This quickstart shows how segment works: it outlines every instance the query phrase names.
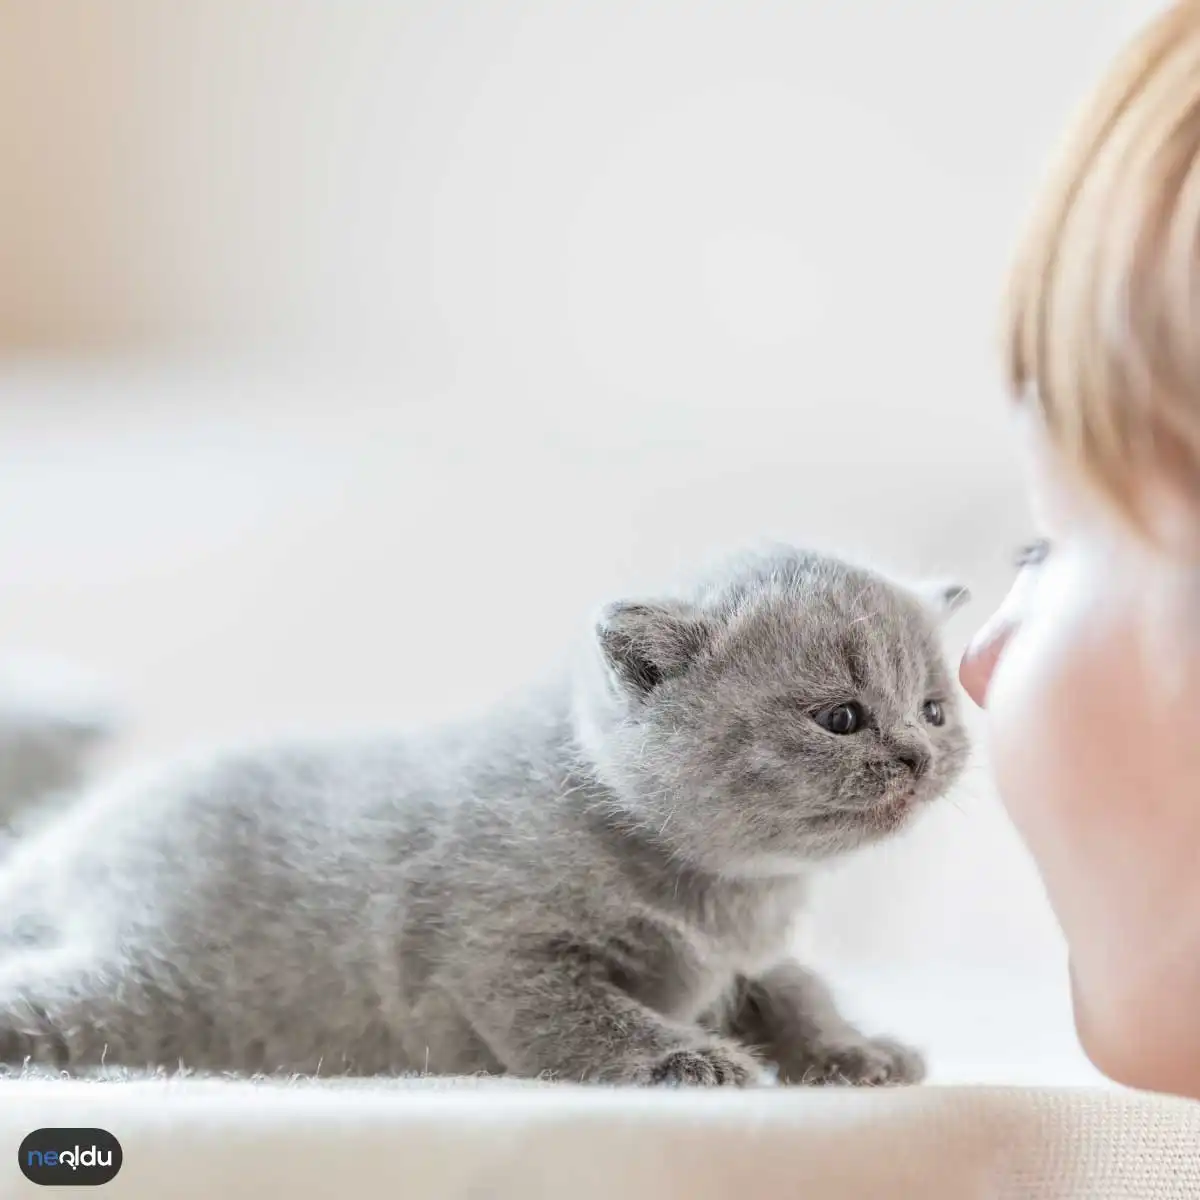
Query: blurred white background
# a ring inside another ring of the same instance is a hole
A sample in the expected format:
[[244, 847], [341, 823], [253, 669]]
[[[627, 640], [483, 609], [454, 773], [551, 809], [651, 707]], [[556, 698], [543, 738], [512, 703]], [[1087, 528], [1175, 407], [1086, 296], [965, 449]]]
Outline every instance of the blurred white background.
[[[278, 730], [430, 720], [478, 706], [539, 670], [576, 631], [595, 600], [658, 581], [711, 550], [768, 533], [870, 556], [902, 570], [960, 574], [979, 598], [951, 632], [955, 649], [1006, 584], [1011, 549], [1028, 531], [993, 355], [998, 286], [1022, 212], [1068, 113], [1108, 54], [1153, 5], [1103, 0], [498, 0], [104, 0], [0, 0], [0, 652], [40, 650], [90, 665], [112, 680], [132, 722], [110, 765]], [[865, 971], [951, 962], [1041, 982], [1064, 998], [1063, 952], [1034, 873], [989, 792], [983, 756], [961, 794], [902, 843], [848, 866], [829, 886], [816, 951]]]

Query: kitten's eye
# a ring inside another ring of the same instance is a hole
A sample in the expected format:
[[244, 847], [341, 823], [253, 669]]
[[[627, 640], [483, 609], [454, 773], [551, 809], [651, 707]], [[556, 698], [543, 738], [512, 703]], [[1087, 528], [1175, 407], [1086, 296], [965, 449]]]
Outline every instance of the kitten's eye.
[[816, 714], [814, 718], [817, 724], [829, 732], [838, 735], [848, 735], [857, 732], [865, 722], [865, 714], [861, 706], [853, 701], [837, 705]]
[[939, 701], [930, 699], [923, 704], [921, 712], [923, 719], [928, 723], [934, 726], [942, 726], [945, 721], [945, 715], [943, 707]]

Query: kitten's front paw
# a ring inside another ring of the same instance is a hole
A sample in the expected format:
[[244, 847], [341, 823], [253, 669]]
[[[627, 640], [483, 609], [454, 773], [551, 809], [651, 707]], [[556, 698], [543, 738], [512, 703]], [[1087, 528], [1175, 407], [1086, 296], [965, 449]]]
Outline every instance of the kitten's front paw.
[[894, 1086], [920, 1083], [925, 1076], [926, 1070], [924, 1059], [919, 1051], [893, 1039], [885, 1038], [864, 1038], [830, 1043], [817, 1048], [806, 1057], [799, 1071], [787, 1073], [786, 1083], [806, 1085]]
[[750, 1055], [719, 1045], [711, 1045], [671, 1051], [655, 1059], [641, 1062], [634, 1067], [628, 1082], [642, 1085], [688, 1087], [750, 1086], [762, 1081], [764, 1074], [760, 1064]]

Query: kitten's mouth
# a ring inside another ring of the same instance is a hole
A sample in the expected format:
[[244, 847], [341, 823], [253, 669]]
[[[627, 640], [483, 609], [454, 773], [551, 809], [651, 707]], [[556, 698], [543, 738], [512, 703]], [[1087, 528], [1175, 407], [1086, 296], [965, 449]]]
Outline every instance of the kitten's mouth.
[[897, 828], [909, 816], [916, 804], [916, 797], [912, 794], [904, 794], [900, 796], [888, 798], [872, 807], [868, 812], [869, 823], [872, 827], [887, 831]]
[[818, 827], [838, 827], [845, 828], [857, 825], [873, 834], [886, 834], [897, 830], [913, 813], [920, 803], [920, 797], [915, 789], [906, 789], [883, 795], [869, 807], [855, 811], [842, 810], [823, 814], [810, 819], [811, 825]]

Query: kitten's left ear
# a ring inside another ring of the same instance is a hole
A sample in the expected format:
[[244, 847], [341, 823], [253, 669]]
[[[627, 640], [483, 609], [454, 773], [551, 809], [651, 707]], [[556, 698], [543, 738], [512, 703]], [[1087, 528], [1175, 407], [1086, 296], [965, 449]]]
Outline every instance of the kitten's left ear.
[[968, 588], [962, 584], [940, 581], [920, 584], [916, 589], [917, 593], [940, 619], [945, 619], [969, 602], [971, 594]]

